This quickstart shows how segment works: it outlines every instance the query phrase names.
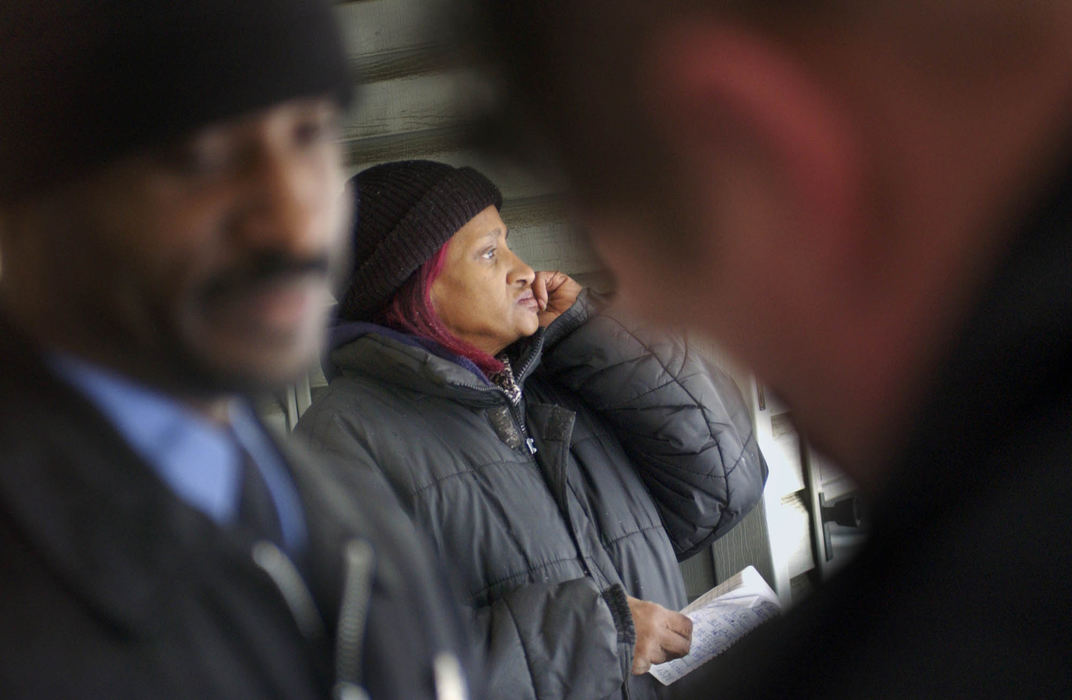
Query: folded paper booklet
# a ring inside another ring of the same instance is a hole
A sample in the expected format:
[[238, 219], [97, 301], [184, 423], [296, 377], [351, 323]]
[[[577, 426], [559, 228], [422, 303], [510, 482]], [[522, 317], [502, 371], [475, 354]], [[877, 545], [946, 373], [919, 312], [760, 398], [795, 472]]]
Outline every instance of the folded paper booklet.
[[649, 672], [665, 685], [671, 684], [722, 652], [763, 622], [779, 614], [781, 609], [778, 597], [754, 567], [749, 566], [699, 597], [680, 611], [693, 621], [692, 641], [689, 654], [681, 658], [652, 666]]

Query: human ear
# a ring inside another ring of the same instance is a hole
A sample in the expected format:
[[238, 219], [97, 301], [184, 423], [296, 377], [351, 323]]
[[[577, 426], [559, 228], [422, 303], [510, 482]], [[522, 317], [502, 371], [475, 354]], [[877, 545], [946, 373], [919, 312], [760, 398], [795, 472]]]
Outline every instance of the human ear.
[[720, 255], [739, 255], [738, 262], [770, 266], [783, 262], [788, 275], [804, 265], [815, 273], [841, 275], [861, 267], [860, 219], [863, 189], [863, 164], [849, 114], [833, 89], [812, 72], [796, 47], [730, 22], [689, 20], [665, 27], [649, 46], [638, 73], [639, 100], [691, 197], [695, 219], [708, 221], [718, 229]]

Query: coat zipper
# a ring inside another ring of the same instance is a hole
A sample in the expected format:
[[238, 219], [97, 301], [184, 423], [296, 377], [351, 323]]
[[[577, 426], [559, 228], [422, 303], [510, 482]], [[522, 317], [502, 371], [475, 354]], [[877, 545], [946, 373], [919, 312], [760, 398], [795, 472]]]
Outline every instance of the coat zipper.
[[510, 411], [515, 423], [518, 427], [522, 437], [523, 444], [530, 455], [535, 455], [538, 451], [535, 445], [534, 439], [529, 435], [519, 407], [509, 402], [510, 404]]
[[[507, 395], [507, 403], [510, 409], [511, 414], [522, 436], [523, 443], [529, 455], [535, 455], [538, 451], [535, 445], [534, 439], [529, 435], [523, 416], [521, 415], [520, 404], [523, 399], [519, 398], [518, 404], [515, 405]], [[522, 387], [523, 380], [527, 375], [536, 360], [538, 353], [531, 353], [527, 358], [525, 363], [518, 371], [514, 373], [514, 380], [522, 396], [524, 391]]]
[[[512, 416], [522, 436], [522, 443], [529, 455], [535, 455], [538, 451], [533, 438], [529, 435], [523, 419], [517, 406], [513, 404], [502, 389], [494, 385], [480, 385], [468, 383], [459, 383], [459, 386], [485, 391], [489, 390], [499, 392], [505, 397]], [[515, 380], [520, 388], [524, 379], [531, 370], [540, 354], [539, 352], [531, 352], [527, 357], [524, 365], [514, 373]]]

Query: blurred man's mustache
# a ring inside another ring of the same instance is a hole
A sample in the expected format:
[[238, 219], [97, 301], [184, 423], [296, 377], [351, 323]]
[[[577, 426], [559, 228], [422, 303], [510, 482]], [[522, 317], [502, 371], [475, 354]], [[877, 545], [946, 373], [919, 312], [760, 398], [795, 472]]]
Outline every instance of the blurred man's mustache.
[[212, 277], [205, 285], [202, 296], [205, 302], [209, 302], [266, 285], [288, 281], [298, 277], [313, 275], [327, 277], [331, 269], [331, 261], [327, 255], [323, 255], [301, 258], [277, 252], [265, 252], [257, 255]]

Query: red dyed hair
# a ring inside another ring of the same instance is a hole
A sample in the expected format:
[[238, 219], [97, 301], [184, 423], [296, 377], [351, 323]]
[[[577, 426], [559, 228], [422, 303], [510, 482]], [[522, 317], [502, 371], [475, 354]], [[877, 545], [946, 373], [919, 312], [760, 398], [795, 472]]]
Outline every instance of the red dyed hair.
[[380, 314], [379, 322], [383, 325], [433, 341], [453, 354], [468, 358], [487, 376], [500, 372], [504, 367], [503, 363], [491, 355], [458, 338], [448, 330], [433, 307], [430, 297], [431, 286], [441, 273], [445, 263], [447, 250], [450, 242], [449, 240], [412, 275], [395, 294]]

